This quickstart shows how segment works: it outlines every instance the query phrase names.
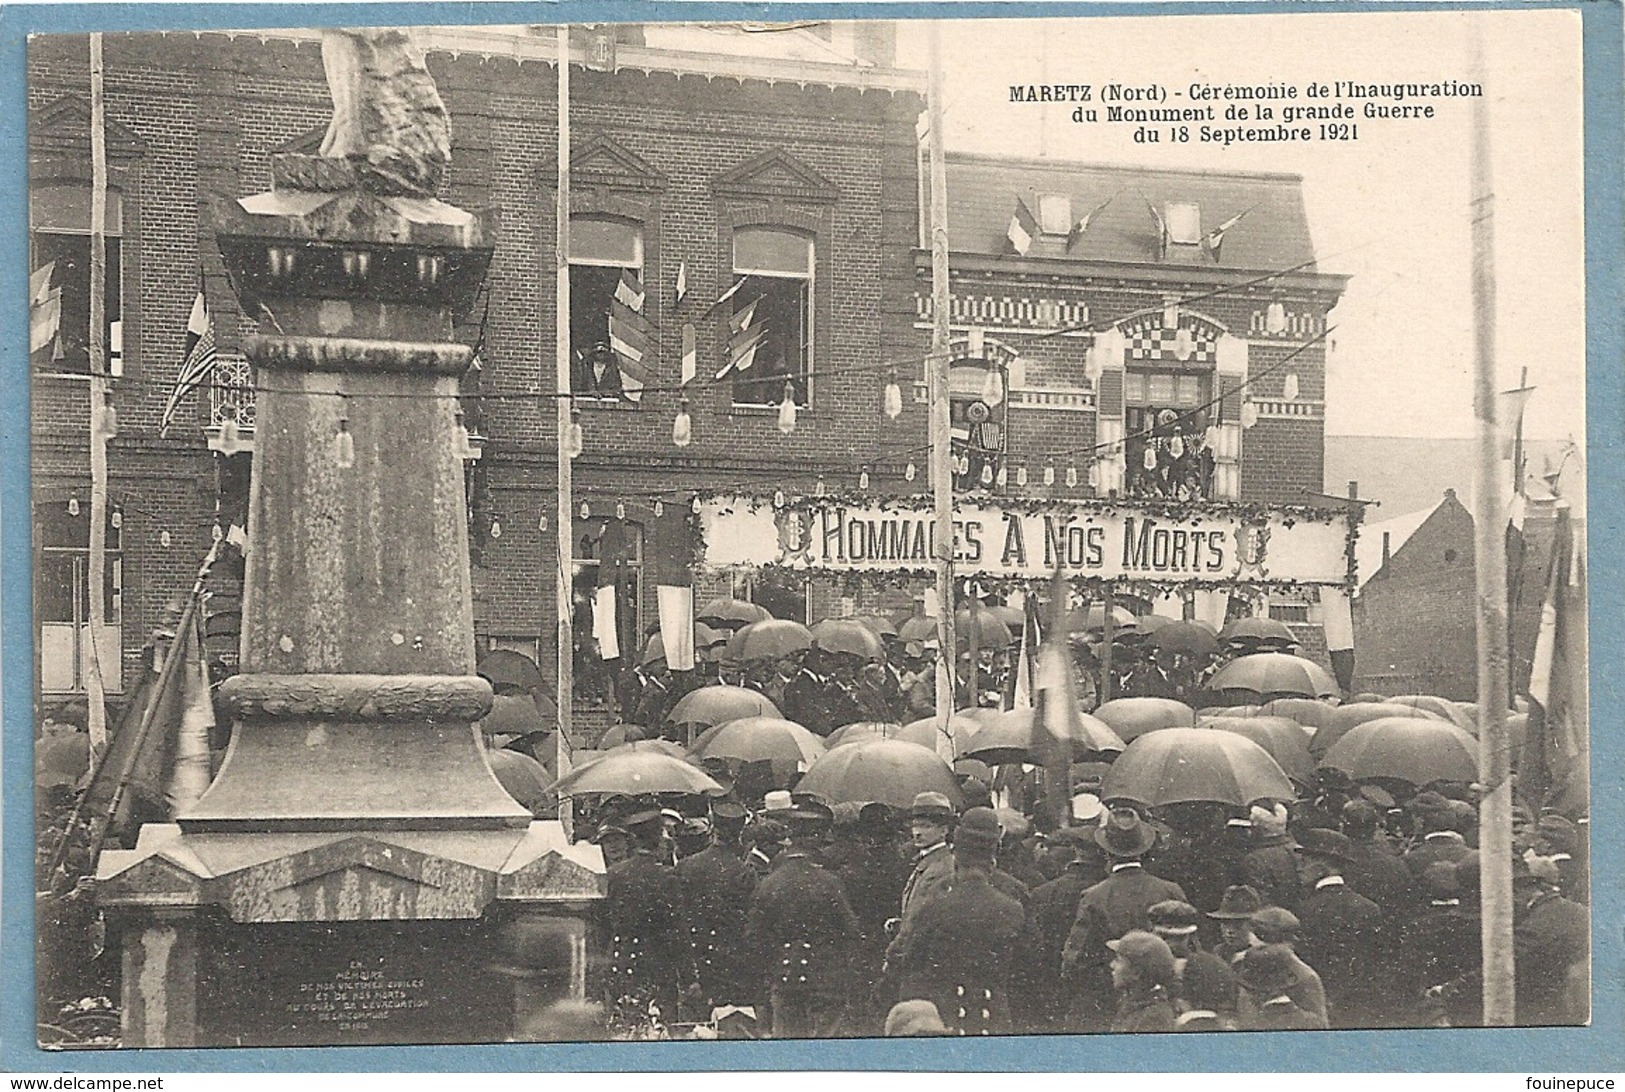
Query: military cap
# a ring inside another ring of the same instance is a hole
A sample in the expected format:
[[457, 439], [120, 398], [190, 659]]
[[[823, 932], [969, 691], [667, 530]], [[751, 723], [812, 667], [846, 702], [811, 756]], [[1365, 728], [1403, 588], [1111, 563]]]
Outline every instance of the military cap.
[[1183, 901], [1170, 899], [1153, 904], [1146, 913], [1153, 933], [1164, 936], [1186, 936], [1196, 933], [1199, 927], [1201, 914], [1196, 907]]
[[936, 820], [943, 822], [950, 821], [954, 815], [954, 808], [948, 797], [941, 792], [927, 791], [918, 793], [914, 798], [910, 811], [911, 818]]
[[743, 822], [748, 814], [745, 808], [737, 802], [730, 800], [714, 800], [711, 804], [711, 814], [714, 822], [731, 824]]
[[1277, 940], [1296, 936], [1301, 924], [1298, 918], [1291, 912], [1283, 908], [1274, 906], [1266, 906], [1253, 913], [1249, 918], [1255, 935], [1267, 943]]
[[1354, 858], [1352, 842], [1347, 836], [1339, 832], [1322, 828], [1310, 828], [1302, 832], [1298, 839], [1301, 851], [1304, 855], [1339, 862], [1348, 862]]
[[834, 809], [825, 799], [815, 794], [807, 793], [793, 793], [792, 798], [792, 808], [788, 816], [791, 821], [801, 823], [819, 823], [827, 825], [833, 824], [835, 817]]
[[629, 831], [657, 821], [663, 821], [666, 817], [666, 813], [660, 808], [647, 807], [630, 812], [620, 822]]

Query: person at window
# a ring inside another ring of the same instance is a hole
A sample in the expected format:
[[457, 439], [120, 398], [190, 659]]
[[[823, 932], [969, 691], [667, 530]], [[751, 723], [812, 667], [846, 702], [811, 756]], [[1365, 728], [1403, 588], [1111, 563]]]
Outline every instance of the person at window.
[[600, 340], [588, 351], [577, 354], [572, 377], [572, 391], [579, 396], [611, 398], [619, 398], [622, 393], [622, 380], [618, 359], [608, 343]]

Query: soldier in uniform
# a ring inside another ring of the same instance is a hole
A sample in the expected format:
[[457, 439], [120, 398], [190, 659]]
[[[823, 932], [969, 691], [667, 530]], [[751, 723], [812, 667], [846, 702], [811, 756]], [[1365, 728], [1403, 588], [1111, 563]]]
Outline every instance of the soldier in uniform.
[[1177, 1026], [1173, 1000], [1177, 986], [1174, 956], [1164, 940], [1145, 930], [1131, 930], [1122, 937], [1106, 941], [1106, 947], [1113, 954], [1108, 968], [1117, 999], [1117, 1007], [1109, 1029], [1115, 1033], [1154, 1032], [1173, 1032]]
[[1393, 1014], [1389, 987], [1391, 982], [1391, 947], [1386, 920], [1377, 904], [1351, 890], [1342, 876], [1343, 865], [1352, 856], [1348, 839], [1337, 831], [1310, 828], [1301, 835], [1300, 871], [1307, 891], [1298, 910], [1302, 936], [1299, 946], [1306, 961], [1321, 975], [1327, 994], [1331, 1026], [1349, 1028], [1390, 1026]]
[[607, 869], [606, 922], [610, 935], [606, 1000], [617, 1021], [634, 1025], [644, 1022], [676, 1019], [677, 1003], [694, 981], [694, 968], [681, 882], [658, 860], [666, 820], [659, 809], [650, 807], [626, 817], [622, 824], [631, 837], [631, 855]]
[[854, 962], [854, 997], [863, 1002], [855, 1005], [852, 1015], [855, 1033], [878, 1029], [886, 1010], [862, 1000], [873, 998], [890, 937], [885, 927], [898, 911], [898, 896], [910, 871], [910, 860], [903, 855], [891, 809], [879, 802], [862, 805], [847, 833], [848, 843], [839, 863], [833, 866], [844, 887], [859, 925], [861, 937]]
[[1050, 845], [1070, 848], [1073, 855], [1061, 875], [1033, 890], [1031, 904], [1035, 933], [1030, 973], [1034, 995], [1031, 999], [1034, 1018], [1034, 1031], [1056, 1033], [1065, 1031], [1068, 999], [1062, 976], [1062, 954], [1083, 892], [1106, 877], [1106, 856], [1093, 839], [1094, 823], [1088, 826], [1072, 826], [1056, 831], [1049, 836]]
[[1093, 837], [1111, 860], [1106, 878], [1083, 892], [1062, 955], [1063, 978], [1073, 993], [1070, 1017], [1071, 1031], [1104, 1030], [1109, 1023], [1111, 950], [1107, 942], [1149, 926], [1148, 911], [1151, 906], [1166, 899], [1187, 901], [1179, 885], [1150, 875], [1142, 866], [1141, 857], [1155, 845], [1156, 833], [1132, 808], [1113, 808]]
[[758, 887], [749, 917], [748, 950], [765, 962], [757, 989], [765, 991], [770, 1011], [773, 1038], [833, 1037], [842, 1032], [851, 983], [849, 961], [859, 936], [858, 925], [838, 878], [815, 861], [815, 853], [833, 822], [833, 810], [814, 799], [803, 799], [794, 805], [788, 818], [789, 844], [775, 861], [773, 869]]
[[651, 738], [661, 726], [675, 701], [675, 697], [671, 691], [671, 679], [660, 634], [656, 633], [648, 638], [637, 664], [624, 677], [618, 695], [622, 716], [625, 721], [649, 728]]
[[680, 861], [675, 870], [685, 898], [699, 986], [709, 1009], [721, 1004], [740, 1004], [750, 993], [745, 956], [745, 925], [758, 879], [750, 867], [718, 842], [710, 820], [690, 820], [685, 824], [703, 830], [707, 841], [704, 848]]
[[932, 1000], [952, 1033], [963, 1036], [1005, 1034], [1012, 1030], [1009, 989], [1020, 954], [1032, 946], [1026, 914], [1019, 901], [993, 887], [991, 875], [1002, 831], [995, 813], [989, 808], [971, 808], [964, 814], [956, 829], [952, 852], [956, 869], [950, 882], [924, 904], [915, 919], [900, 968], [900, 998]]

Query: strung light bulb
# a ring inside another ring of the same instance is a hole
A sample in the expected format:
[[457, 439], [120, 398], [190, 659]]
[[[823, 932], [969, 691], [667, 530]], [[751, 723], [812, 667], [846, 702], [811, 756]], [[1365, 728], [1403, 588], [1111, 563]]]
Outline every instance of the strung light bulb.
[[899, 385], [894, 375], [885, 386], [883, 394], [883, 411], [888, 418], [895, 419], [899, 417], [902, 411], [902, 398]]
[[107, 438], [117, 437], [119, 430], [118, 415], [110, 392], [104, 392], [104, 400], [99, 423], [102, 435]]
[[1056, 479], [1056, 471], [1053, 463], [1048, 463], [1045, 467], [1043, 474], [1043, 484], [1046, 486], [1054, 486]]
[[1294, 372], [1289, 372], [1286, 376], [1283, 383], [1283, 398], [1288, 401], [1295, 400], [1299, 394], [1299, 380], [1298, 375]]
[[542, 533], [547, 532], [549, 524], [547, 513], [543, 512], [538, 515], [537, 527], [538, 531]]
[[984, 487], [993, 485], [994, 480], [994, 475], [992, 467], [990, 463], [984, 463], [980, 475], [980, 482]]
[[1003, 402], [1005, 393], [1003, 377], [999, 369], [990, 366], [986, 371], [981, 392], [981, 400], [990, 407], [996, 407]]
[[1016, 483], [1018, 487], [1026, 487], [1028, 483], [1028, 470], [1025, 463], [1017, 468], [1016, 475]]
[[81, 508], [79, 499], [76, 491], [70, 494], [70, 498], [67, 507], [69, 515], [76, 517], [80, 514]]
[[1195, 346], [1194, 337], [1190, 329], [1182, 326], [1176, 332], [1174, 342], [1174, 352], [1177, 359], [1183, 362], [1189, 359], [1193, 354]]
[[114, 530], [121, 529], [123, 521], [122, 509], [119, 507], [114, 507], [110, 514], [110, 523]]
[[860, 490], [868, 490], [870, 486], [870, 475], [866, 467], [860, 471], [858, 482], [858, 486]]
[[490, 536], [493, 540], [498, 539], [502, 536], [502, 527], [499, 517], [493, 517], [490, 526]]
[[1096, 490], [1100, 489], [1100, 465], [1098, 460], [1091, 460], [1088, 466], [1087, 477], [1087, 482], [1091, 489]]
[[1074, 488], [1078, 485], [1079, 479], [1078, 470], [1074, 464], [1069, 464], [1066, 472], [1065, 481], [1068, 488]]
[[584, 446], [584, 440], [579, 411], [572, 409], [571, 414], [571, 420], [566, 433], [566, 454], [569, 459], [574, 460], [582, 454]]
[[159, 539], [161, 547], [168, 549], [172, 542], [172, 537], [169, 530], [165, 529], [160, 531]]
[[1158, 463], [1155, 445], [1148, 443], [1144, 450], [1142, 462], [1145, 469], [1149, 471], [1156, 470]]
[[797, 421], [797, 410], [793, 385], [786, 383], [784, 390], [784, 394], [778, 409], [777, 426], [781, 434], [790, 435], [795, 429]]
[[685, 448], [691, 444], [693, 436], [691, 418], [688, 399], [684, 397], [680, 401], [679, 409], [674, 421], [672, 436], [673, 444], [680, 448]]
[[691, 511], [696, 514], [700, 513], [702, 509], [701, 502], [699, 496], [696, 494], [693, 498], [691, 504]]
[[905, 465], [904, 475], [905, 481], [912, 482], [917, 478], [917, 469], [914, 463], [911, 461]]
[[820, 497], [824, 497], [827, 492], [826, 483], [820, 474], [815, 484], [815, 496]]
[[1120, 474], [1126, 471], [1127, 464], [1126, 453], [1123, 447], [1117, 447], [1113, 449], [1112, 459], [1113, 465], [1118, 473]]
[[333, 448], [333, 457], [336, 465], [341, 469], [350, 469], [355, 465], [356, 457], [355, 443], [346, 409], [341, 406]]
[[472, 441], [470, 432], [466, 425], [465, 416], [460, 407], [455, 413], [456, 426], [455, 433], [459, 458], [467, 459], [470, 455], [472, 450]]
[[1243, 402], [1240, 413], [1240, 423], [1244, 429], [1249, 429], [1256, 425], [1258, 420], [1258, 413], [1256, 403], [1249, 399]]
[[664, 508], [663, 501], [659, 499], [656, 499], [653, 506], [653, 513], [656, 518], [662, 518], [664, 514]]
[[624, 502], [617, 502], [615, 509], [615, 519], [623, 522], [626, 518], [626, 510]]
[[590, 503], [584, 500], [581, 504], [579, 511], [580, 516], [583, 520], [591, 518], [591, 510]]
[[1006, 487], [1008, 480], [1008, 472], [1007, 467], [1001, 465], [995, 476], [995, 483], [998, 488], [1002, 489]]
[[1176, 433], [1169, 439], [1168, 446], [1168, 450], [1171, 457], [1176, 460], [1183, 458], [1185, 454], [1185, 445], [1182, 436]]
[[786, 498], [785, 493], [781, 490], [776, 490], [773, 496], [773, 503], [775, 508], [783, 508], [786, 502]]
[[1103, 351], [1097, 344], [1093, 344], [1085, 352], [1085, 375], [1092, 386], [1098, 384], [1103, 371]]
[[1287, 326], [1287, 319], [1284, 304], [1278, 301], [1268, 304], [1265, 315], [1265, 331], [1272, 335], [1278, 335], [1284, 332]]
[[225, 454], [230, 455], [235, 453], [241, 447], [240, 430], [235, 415], [225, 418], [221, 425], [218, 443], [219, 449]]

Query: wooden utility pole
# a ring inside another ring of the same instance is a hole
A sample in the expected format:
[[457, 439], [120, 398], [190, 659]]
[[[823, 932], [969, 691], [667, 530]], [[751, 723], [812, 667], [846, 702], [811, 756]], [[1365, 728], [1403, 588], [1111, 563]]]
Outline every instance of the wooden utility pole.
[[[1472, 275], [1475, 416], [1477, 425], [1476, 497], [1477, 687], [1479, 726], [1479, 779], [1484, 791], [1480, 806], [1481, 902], [1484, 1024], [1491, 1027], [1515, 1024], [1511, 859], [1513, 854], [1509, 739], [1506, 719], [1507, 647], [1505, 528], [1500, 472], [1495, 344], [1494, 205], [1486, 99], [1482, 97], [1473, 99], [1471, 119]], [[1475, 26], [1472, 38], [1473, 71], [1482, 77], [1484, 66], [1482, 32]]]
[[105, 625], [107, 493], [107, 437], [104, 424], [107, 397], [105, 320], [107, 163], [105, 139], [102, 44], [102, 33], [90, 34], [90, 136], [92, 171], [90, 240], [88, 349], [89, 361], [89, 454], [91, 485], [89, 515], [88, 580], [89, 669], [86, 673], [88, 712], [87, 725], [93, 756], [106, 752], [107, 732], [103, 666], [101, 662], [101, 638]]
[[954, 546], [949, 387], [950, 294], [945, 147], [943, 128], [943, 78], [939, 21], [929, 23], [929, 81], [928, 90], [933, 322], [931, 350], [926, 367], [930, 433], [931, 477], [935, 515], [936, 585], [939, 604], [938, 633], [939, 650], [936, 679], [937, 750], [951, 764], [955, 758], [952, 721], [956, 692], [955, 671], [957, 647], [955, 633], [953, 567]]
[[[557, 98], [556, 308], [555, 321], [556, 343], [556, 505], [557, 719], [557, 776], [562, 777], [571, 769], [573, 694], [573, 566], [574, 526], [571, 433], [572, 424], [570, 318], [570, 218], [569, 27], [561, 24], [556, 29], [558, 51]], [[568, 824], [568, 812], [561, 804], [561, 820]]]

